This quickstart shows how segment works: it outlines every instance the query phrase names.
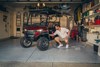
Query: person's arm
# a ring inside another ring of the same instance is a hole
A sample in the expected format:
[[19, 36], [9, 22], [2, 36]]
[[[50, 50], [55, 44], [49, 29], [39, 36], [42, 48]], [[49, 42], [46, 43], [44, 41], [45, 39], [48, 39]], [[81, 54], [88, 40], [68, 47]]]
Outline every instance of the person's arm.
[[51, 36], [55, 36], [53, 34], [49, 34]]
[[57, 31], [56, 31], [52, 34], [50, 34], [50, 36], [54, 36], [57, 35]]
[[70, 36], [70, 32], [67, 28], [66, 31], [68, 35], [69, 36]]

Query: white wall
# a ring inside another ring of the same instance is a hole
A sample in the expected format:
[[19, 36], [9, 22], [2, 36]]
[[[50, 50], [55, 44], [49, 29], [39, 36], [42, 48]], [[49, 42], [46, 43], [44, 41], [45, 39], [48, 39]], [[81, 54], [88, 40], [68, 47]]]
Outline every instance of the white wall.
[[[9, 14], [6, 12], [1, 12], [0, 10], [0, 39], [4, 39], [10, 37], [10, 26], [9, 23], [10, 25], [9, 20]], [[3, 21], [3, 17], [4, 15], [7, 16], [7, 22], [5, 22]], [[4, 26], [7, 25], [7, 27]]]
[[60, 19], [60, 23], [62, 27], [67, 27], [67, 17], [66, 16], [62, 16]]

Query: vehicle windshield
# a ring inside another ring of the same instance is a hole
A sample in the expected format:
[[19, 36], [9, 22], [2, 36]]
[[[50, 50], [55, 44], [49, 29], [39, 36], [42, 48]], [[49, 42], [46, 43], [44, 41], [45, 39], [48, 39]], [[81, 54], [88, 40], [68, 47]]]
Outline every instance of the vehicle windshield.
[[38, 14], [34, 12], [25, 13], [27, 12], [25, 12], [24, 16], [25, 14], [24, 19], [24, 25], [22, 26], [47, 26], [49, 22], [59, 22], [60, 18], [60, 17], [55, 14], [49, 14], [51, 15], [45, 14], [44, 14], [42, 10], [42, 14]]

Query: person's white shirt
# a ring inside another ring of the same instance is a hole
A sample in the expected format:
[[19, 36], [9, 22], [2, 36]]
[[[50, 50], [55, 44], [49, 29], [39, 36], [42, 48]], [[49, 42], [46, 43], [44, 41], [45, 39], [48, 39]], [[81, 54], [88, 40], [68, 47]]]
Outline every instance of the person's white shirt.
[[59, 37], [64, 38], [68, 36], [68, 34], [66, 34], [70, 31], [68, 29], [61, 27], [61, 30], [56, 30], [54, 33], [54, 35], [58, 35]]

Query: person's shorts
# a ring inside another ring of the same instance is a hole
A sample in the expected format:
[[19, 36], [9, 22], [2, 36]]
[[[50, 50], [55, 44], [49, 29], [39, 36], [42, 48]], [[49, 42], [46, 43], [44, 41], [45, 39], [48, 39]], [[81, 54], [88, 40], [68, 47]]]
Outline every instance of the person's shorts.
[[68, 37], [62, 38], [58, 36], [59, 37], [55, 37], [55, 38], [59, 38], [61, 42], [62, 41], [65, 41], [66, 38], [68, 41], [69, 38]]

